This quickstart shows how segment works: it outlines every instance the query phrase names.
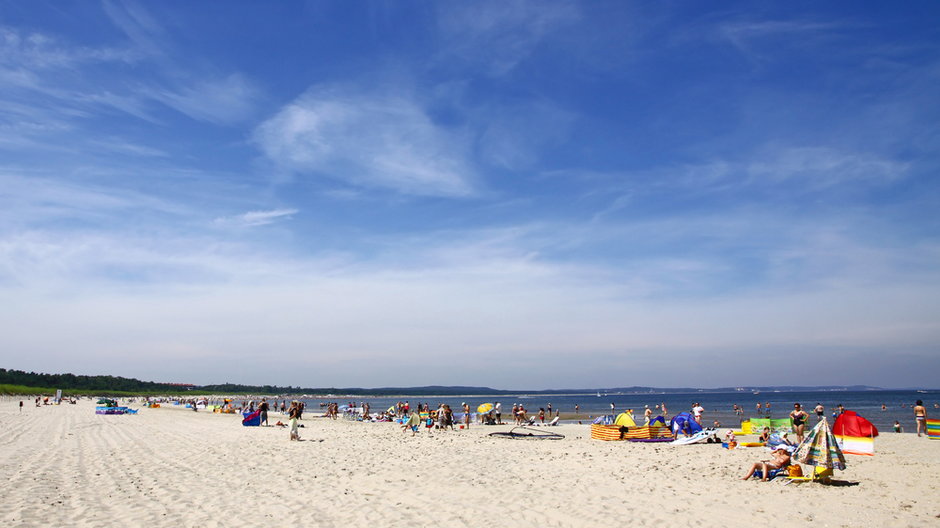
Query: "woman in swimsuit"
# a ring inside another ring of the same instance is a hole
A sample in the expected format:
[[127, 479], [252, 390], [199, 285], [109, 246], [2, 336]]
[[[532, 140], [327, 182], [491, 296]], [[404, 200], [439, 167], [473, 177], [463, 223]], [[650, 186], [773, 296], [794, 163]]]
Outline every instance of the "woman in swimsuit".
[[790, 414], [794, 431], [796, 434], [798, 443], [803, 442], [805, 425], [808, 415], [802, 408], [800, 403], [794, 403], [794, 409]]
[[746, 475], [742, 480], [747, 480], [758, 470], [762, 471], [761, 481], [767, 481], [768, 477], [769, 471], [773, 469], [779, 469], [786, 466], [790, 463], [790, 453], [782, 446], [773, 451], [773, 460], [767, 460], [754, 463]]
[[926, 409], [923, 404], [922, 400], [917, 400], [915, 405], [913, 409], [914, 410], [915, 418], [917, 429], [917, 436], [920, 437], [922, 430], [926, 435], [926, 420], [927, 418]]

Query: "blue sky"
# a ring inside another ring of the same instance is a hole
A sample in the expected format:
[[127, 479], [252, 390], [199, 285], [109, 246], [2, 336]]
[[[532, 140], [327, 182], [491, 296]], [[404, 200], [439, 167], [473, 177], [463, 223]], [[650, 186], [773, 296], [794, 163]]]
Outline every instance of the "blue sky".
[[308, 386], [484, 385], [505, 388], [553, 388], [640, 385], [709, 387], [754, 384], [855, 384], [935, 387], [940, 365], [940, 44], [940, 8], [935, 2], [827, 4], [725, 3], [716, 8], [685, 3], [571, 2], [165, 2], [3, 2], [0, 8], [0, 357], [5, 367], [49, 372], [106, 373], [163, 381], [265, 383]]

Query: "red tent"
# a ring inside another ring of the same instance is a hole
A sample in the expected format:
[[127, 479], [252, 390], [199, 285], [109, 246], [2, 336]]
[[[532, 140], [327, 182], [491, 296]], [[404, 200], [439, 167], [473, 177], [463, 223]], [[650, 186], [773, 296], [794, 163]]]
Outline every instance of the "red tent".
[[878, 430], [873, 424], [853, 411], [846, 410], [836, 419], [832, 428], [832, 433], [839, 436], [860, 437], [864, 437], [873, 438], [878, 436]]

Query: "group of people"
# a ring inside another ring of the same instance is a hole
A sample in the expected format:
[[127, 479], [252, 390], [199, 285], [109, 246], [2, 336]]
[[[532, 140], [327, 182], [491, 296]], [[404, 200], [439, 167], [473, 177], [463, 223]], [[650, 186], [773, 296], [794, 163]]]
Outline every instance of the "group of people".
[[[434, 410], [419, 411], [413, 412], [405, 416], [402, 425], [403, 431], [411, 430], [412, 436], [416, 436], [423, 424], [429, 435], [434, 428], [443, 431], [448, 429], [455, 430], [455, 415], [449, 404], [439, 404], [438, 408]], [[470, 414], [468, 405], [465, 401], [462, 405], [464, 412], [464, 427], [469, 428], [470, 422]], [[428, 408], [423, 405], [422, 408]]]

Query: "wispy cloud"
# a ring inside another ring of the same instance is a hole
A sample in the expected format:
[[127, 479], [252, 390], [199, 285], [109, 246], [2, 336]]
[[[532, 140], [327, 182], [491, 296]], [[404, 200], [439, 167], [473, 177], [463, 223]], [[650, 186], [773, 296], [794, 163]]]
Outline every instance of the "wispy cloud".
[[228, 124], [240, 122], [253, 113], [255, 101], [259, 98], [260, 93], [255, 84], [239, 73], [223, 77], [199, 79], [180, 83], [173, 88], [141, 88], [139, 92], [172, 108], [196, 120], [220, 124]]
[[469, 161], [469, 142], [459, 130], [450, 129], [435, 123], [416, 100], [407, 95], [357, 93], [342, 87], [312, 89], [280, 110], [277, 114], [259, 126], [254, 134], [254, 140], [270, 160], [283, 169], [298, 174], [317, 176], [359, 187], [390, 189], [404, 194], [459, 197], [473, 195], [475, 177]]
[[238, 215], [227, 217], [220, 217], [215, 219], [214, 224], [222, 226], [233, 226], [248, 227], [266, 225], [282, 220], [288, 219], [295, 214], [299, 212], [297, 209], [274, 209], [276, 210], [258, 211], [251, 211]]
[[496, 76], [504, 75], [512, 70], [532, 53], [547, 36], [568, 24], [576, 22], [579, 17], [578, 4], [570, 2], [542, 2], [526, 0], [513, 0], [506, 2], [477, 2], [458, 5], [449, 5], [439, 13], [439, 27], [444, 44], [439, 56], [441, 62], [445, 65], [456, 60]]
[[845, 21], [841, 23], [823, 22], [804, 20], [742, 20], [717, 25], [716, 30], [719, 37], [728, 41], [741, 52], [752, 58], [758, 58], [763, 55], [756, 49], [766, 45], [768, 40], [773, 39], [785, 38], [790, 45], [797, 46], [805, 46], [809, 41], [818, 42], [836, 30], [846, 27]]

